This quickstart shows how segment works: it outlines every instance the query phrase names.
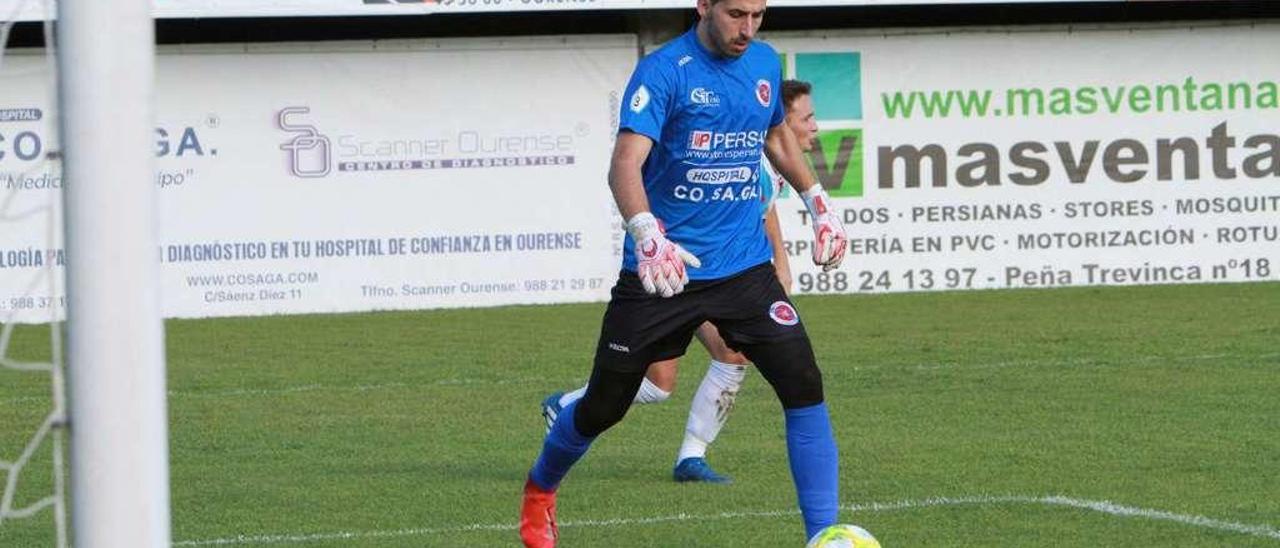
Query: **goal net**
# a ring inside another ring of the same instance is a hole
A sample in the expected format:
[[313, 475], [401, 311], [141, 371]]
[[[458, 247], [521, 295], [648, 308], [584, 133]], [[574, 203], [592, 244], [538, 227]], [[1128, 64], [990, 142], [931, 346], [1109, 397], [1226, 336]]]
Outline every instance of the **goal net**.
[[[65, 315], [62, 269], [61, 188], [61, 164], [53, 137], [57, 134], [55, 60], [52, 48], [11, 49], [7, 47], [20, 15], [36, 4], [53, 12], [51, 5], [35, 2], [9, 4], [0, 15], [0, 86], [0, 385], [4, 387], [0, 401], [0, 423], [5, 425], [0, 443], [0, 470], [4, 480], [0, 503], [0, 545], [39, 541], [41, 545], [68, 546], [65, 486], [65, 395], [60, 324]], [[50, 43], [54, 25], [47, 21], [42, 25], [46, 44]]]
[[[168, 546], [170, 538], [163, 334], [158, 294], [159, 264], [155, 231], [152, 101], [154, 42], [149, 1], [39, 0], [0, 0], [0, 184], [0, 425], [0, 472], [5, 480], [0, 500], [0, 546]], [[43, 28], [43, 40], [25, 40], [44, 47], [14, 48], [8, 45], [13, 31]]]

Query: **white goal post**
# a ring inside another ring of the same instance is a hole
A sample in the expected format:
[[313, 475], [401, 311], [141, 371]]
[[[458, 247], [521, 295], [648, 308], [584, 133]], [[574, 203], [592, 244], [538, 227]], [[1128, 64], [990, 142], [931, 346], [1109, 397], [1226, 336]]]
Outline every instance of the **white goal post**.
[[165, 362], [159, 291], [158, 215], [154, 186], [154, 33], [150, 0], [60, 0], [56, 33], [64, 177], [64, 209], [67, 262], [67, 348], [70, 448], [71, 525], [75, 546], [140, 548], [170, 546], [171, 538]]

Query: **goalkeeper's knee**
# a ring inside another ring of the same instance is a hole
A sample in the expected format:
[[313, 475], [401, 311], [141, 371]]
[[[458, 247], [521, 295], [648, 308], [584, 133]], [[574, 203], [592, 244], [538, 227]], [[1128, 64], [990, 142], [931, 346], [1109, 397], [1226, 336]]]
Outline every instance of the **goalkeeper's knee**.
[[805, 407], [824, 401], [822, 378], [814, 357], [811, 346], [807, 338], [796, 338], [772, 343], [748, 345], [743, 348], [744, 352], [774, 389], [782, 405], [786, 409]]
[[597, 367], [593, 372], [586, 392], [579, 402], [574, 415], [574, 425], [581, 435], [589, 437], [597, 436], [621, 420], [626, 414], [644, 379], [643, 370], [634, 373], [610, 370]]

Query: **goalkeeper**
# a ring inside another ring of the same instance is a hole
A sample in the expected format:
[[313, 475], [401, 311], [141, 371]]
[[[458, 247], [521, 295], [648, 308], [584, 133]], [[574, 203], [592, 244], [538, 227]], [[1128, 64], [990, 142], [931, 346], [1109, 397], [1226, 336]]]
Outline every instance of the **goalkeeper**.
[[599, 435], [623, 418], [639, 389], [650, 364], [682, 356], [699, 325], [710, 320], [729, 347], [744, 353], [773, 387], [784, 410], [788, 457], [807, 539], [836, 521], [838, 506], [838, 453], [823, 395], [821, 376], [805, 328], [776, 276], [760, 213], [757, 173], [765, 154], [800, 194], [810, 213], [815, 234], [814, 261], [828, 269], [837, 267], [848, 248], [843, 225], [806, 165], [796, 139], [786, 127], [780, 98], [781, 66], [777, 53], [769, 45], [752, 42], [765, 13], [766, 0], [697, 0], [698, 23], [689, 31], [641, 60], [628, 84], [609, 174], [609, 184], [627, 228], [622, 269], [606, 310], [586, 393], [561, 411], [526, 479], [518, 531], [526, 547], [554, 547], [559, 537], [555, 519], [557, 491], [564, 477]]
[[[686, 423], [684, 439], [679, 449], [672, 475], [676, 482], [728, 483], [730, 479], [712, 469], [705, 459], [708, 445], [714, 441], [723, 427], [734, 404], [750, 363], [742, 353], [730, 349], [710, 322], [705, 322], [697, 329], [696, 336], [711, 356], [710, 364], [694, 396]], [[765, 158], [761, 163], [759, 178], [765, 231], [771, 245], [773, 266], [780, 285], [789, 293], [792, 280], [788, 257], [785, 251], [775, 201], [786, 182]], [[811, 95], [811, 83], [787, 79], [782, 84], [782, 100], [787, 128], [794, 134], [802, 151], [807, 153], [812, 150], [818, 130]], [[679, 358], [652, 363], [634, 399], [635, 404], [658, 403], [667, 400], [674, 391]], [[542, 401], [542, 413], [549, 431], [562, 409], [582, 397], [586, 390], [586, 385], [568, 393], [556, 392]]]

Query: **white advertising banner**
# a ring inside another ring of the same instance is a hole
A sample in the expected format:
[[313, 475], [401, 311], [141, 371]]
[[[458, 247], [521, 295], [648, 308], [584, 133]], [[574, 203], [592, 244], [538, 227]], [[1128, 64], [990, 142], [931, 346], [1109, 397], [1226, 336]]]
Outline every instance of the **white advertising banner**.
[[[619, 231], [606, 180], [620, 90], [636, 60], [633, 36], [541, 39], [420, 41], [346, 46], [291, 46], [271, 49], [221, 48], [167, 52], [159, 57], [156, 143], [164, 314], [185, 317], [425, 308], [602, 300], [619, 268]], [[40, 162], [53, 149], [42, 57], [11, 57], [0, 74], [0, 208], [0, 316], [40, 322], [62, 303], [40, 274], [62, 257], [41, 206], [57, 196], [62, 184], [55, 163]]]
[[[373, 15], [417, 15], [443, 13], [514, 12], [638, 9], [693, 9], [696, 0], [153, 0], [155, 18], [354, 16]], [[924, 5], [1061, 2], [1063, 0], [769, 0], [769, 7], [813, 7], [903, 5]], [[0, 0], [0, 20], [36, 21], [47, 18], [45, 12], [55, 13], [54, 0]], [[1127, 0], [1101, 0], [1121, 3]]]
[[783, 198], [780, 211], [799, 293], [828, 293], [1280, 280], [1280, 25], [1254, 25], [1100, 30], [984, 30], [902, 35], [775, 35], [767, 38], [785, 55], [788, 76], [811, 82], [821, 135], [810, 160], [842, 211], [851, 237], [851, 254], [838, 272], [819, 273], [808, 258], [811, 233], [798, 198]]
[[[159, 58], [156, 145], [164, 313], [172, 317], [355, 311], [603, 300], [617, 272], [621, 233], [605, 180], [622, 87], [635, 63], [635, 37], [552, 38], [385, 42], [374, 44], [211, 47], [165, 51]], [[812, 82], [821, 135], [809, 159], [848, 223], [852, 252], [838, 271], [819, 273], [808, 260], [811, 233], [798, 198], [788, 194], [778, 202], [798, 293], [838, 293], [1280, 280], [1280, 25], [1102, 30], [983, 31], [904, 35], [778, 35], [766, 37], [784, 54], [788, 75]], [[62, 187], [45, 59], [10, 52], [0, 73], [0, 323], [44, 320], [62, 315], [60, 221], [53, 214]]]

